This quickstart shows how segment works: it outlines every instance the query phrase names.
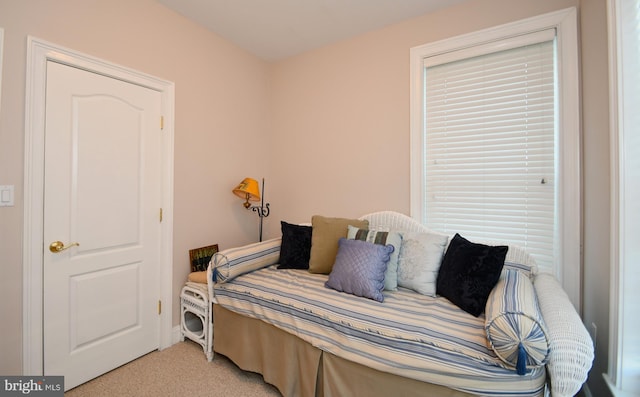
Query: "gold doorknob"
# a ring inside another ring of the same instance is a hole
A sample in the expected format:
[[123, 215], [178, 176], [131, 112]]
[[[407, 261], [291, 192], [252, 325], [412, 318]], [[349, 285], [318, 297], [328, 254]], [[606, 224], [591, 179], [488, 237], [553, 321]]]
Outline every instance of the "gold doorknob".
[[63, 242], [59, 241], [55, 241], [50, 244], [49, 248], [51, 252], [56, 253], [63, 251], [74, 246], [79, 246], [80, 244], [76, 242], [72, 243], [67, 246], [65, 246]]

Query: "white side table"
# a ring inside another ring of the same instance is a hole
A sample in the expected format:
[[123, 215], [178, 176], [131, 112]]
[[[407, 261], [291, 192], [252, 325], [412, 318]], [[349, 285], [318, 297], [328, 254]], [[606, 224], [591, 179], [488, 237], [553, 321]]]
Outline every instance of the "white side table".
[[181, 341], [187, 338], [201, 345], [203, 349], [208, 361], [212, 361], [213, 357], [213, 329], [212, 324], [213, 320], [212, 315], [211, 305], [206, 284], [187, 282], [183, 288], [180, 295], [181, 305]]

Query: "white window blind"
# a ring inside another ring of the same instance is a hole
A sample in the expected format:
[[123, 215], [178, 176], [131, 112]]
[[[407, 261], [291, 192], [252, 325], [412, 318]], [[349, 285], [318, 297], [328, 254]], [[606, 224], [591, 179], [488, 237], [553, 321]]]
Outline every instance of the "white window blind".
[[424, 119], [423, 222], [432, 228], [449, 234], [458, 233], [472, 240], [504, 241], [522, 246], [532, 253], [542, 270], [552, 271], [557, 239], [556, 139], [557, 119], [554, 28], [494, 45], [477, 47], [425, 59], [424, 78]]

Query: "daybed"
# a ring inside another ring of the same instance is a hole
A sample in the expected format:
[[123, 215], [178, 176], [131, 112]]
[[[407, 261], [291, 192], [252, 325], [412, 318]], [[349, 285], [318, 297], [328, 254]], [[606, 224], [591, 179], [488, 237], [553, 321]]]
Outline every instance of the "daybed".
[[[213, 350], [231, 359], [242, 369], [260, 373], [285, 396], [544, 396], [574, 396], [586, 379], [593, 360], [593, 345], [584, 325], [557, 280], [552, 275], [539, 273], [532, 257], [521, 249], [472, 243], [457, 235], [452, 238], [435, 233], [405, 215], [386, 211], [366, 215], [357, 220], [314, 217], [310, 227], [283, 224], [283, 237], [219, 252], [212, 259], [207, 272], [209, 295], [214, 305]], [[292, 244], [307, 245], [311, 238], [309, 263], [296, 268], [299, 252], [291, 250]], [[461, 254], [474, 256], [474, 262], [459, 261]]]

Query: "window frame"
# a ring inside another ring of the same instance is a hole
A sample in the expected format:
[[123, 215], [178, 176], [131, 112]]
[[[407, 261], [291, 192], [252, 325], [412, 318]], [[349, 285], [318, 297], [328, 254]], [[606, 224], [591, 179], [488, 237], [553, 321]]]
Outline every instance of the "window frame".
[[556, 28], [558, 92], [559, 90], [558, 128], [560, 132], [558, 139], [558, 205], [560, 250], [554, 274], [560, 281], [577, 311], [581, 313], [581, 225], [581, 157], [579, 76], [577, 21], [577, 11], [575, 6], [542, 15], [411, 48], [410, 58], [410, 209], [412, 217], [421, 222], [423, 218], [422, 209], [423, 196], [422, 181], [423, 158], [424, 100], [423, 94], [424, 80], [424, 58], [470, 47], [487, 44], [508, 38], [551, 28]]
[[624, 282], [627, 278], [633, 279], [633, 266], [637, 265], [628, 256], [630, 249], [627, 245], [636, 235], [628, 236], [624, 223], [634, 223], [638, 217], [638, 211], [628, 211], [627, 203], [632, 200], [625, 186], [630, 166], [623, 150], [627, 136], [625, 121], [625, 100], [623, 89], [625, 85], [623, 72], [624, 64], [622, 57], [622, 18], [623, 0], [607, 0], [609, 50], [609, 70], [610, 132], [611, 199], [610, 236], [610, 279], [608, 368], [603, 377], [612, 394], [619, 397], [635, 395], [638, 387], [637, 378], [632, 377], [638, 372], [625, 373], [624, 368], [625, 361], [634, 360], [633, 354], [638, 351], [635, 344], [630, 350], [629, 345], [636, 342], [634, 323], [625, 323], [624, 318], [631, 318], [637, 322], [638, 306], [628, 301], [633, 301], [633, 291], [629, 291]]

